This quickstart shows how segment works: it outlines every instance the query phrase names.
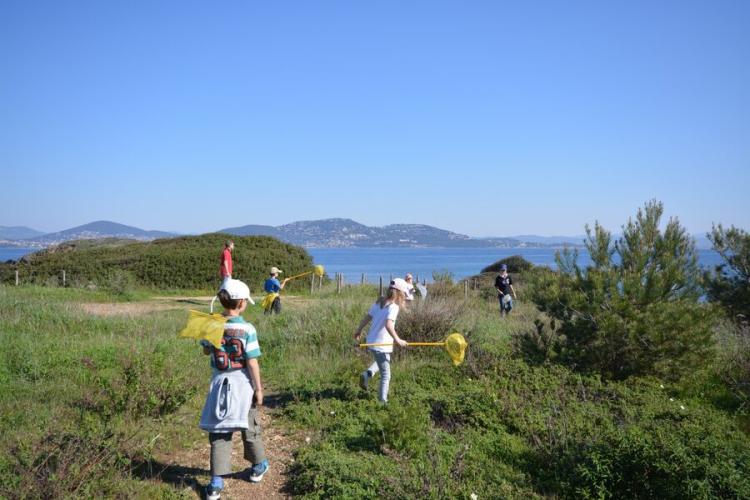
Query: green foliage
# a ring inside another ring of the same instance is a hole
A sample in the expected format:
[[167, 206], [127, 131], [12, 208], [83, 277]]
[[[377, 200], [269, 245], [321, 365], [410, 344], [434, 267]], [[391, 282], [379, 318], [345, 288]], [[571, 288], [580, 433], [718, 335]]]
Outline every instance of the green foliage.
[[732, 319], [739, 322], [750, 322], [750, 235], [745, 231], [732, 226], [727, 230], [720, 224], [714, 227], [708, 237], [712, 241], [714, 250], [720, 254], [724, 261], [712, 271], [705, 274], [706, 289], [709, 299], [718, 302], [727, 312]]
[[[57, 280], [62, 269], [66, 270], [68, 280], [72, 283], [85, 284], [92, 283], [110, 289], [116, 293], [126, 295], [137, 285], [168, 289], [215, 289], [219, 283], [219, 259], [224, 243], [229, 235], [217, 233], [198, 236], [190, 236], [157, 240], [150, 242], [134, 242], [113, 244], [108, 239], [99, 245], [90, 242], [78, 245], [69, 243], [62, 247], [37, 253], [17, 265], [0, 264], [0, 282], [10, 284], [15, 280], [14, 270], [18, 268], [21, 281], [43, 284], [51, 278]], [[312, 259], [303, 248], [283, 243], [271, 237], [250, 236], [233, 238], [235, 244], [233, 277], [246, 281], [252, 290], [260, 290], [271, 266], [278, 266], [290, 275], [309, 270], [312, 266]], [[294, 280], [289, 283], [289, 290], [309, 290], [309, 281]]]
[[[682, 397], [655, 381], [634, 377], [624, 382], [583, 374], [558, 364], [531, 364], [513, 356], [509, 343], [511, 332], [532, 328], [527, 304], [519, 304], [519, 315], [499, 320], [494, 304], [474, 299], [459, 303], [454, 316], [436, 323], [463, 332], [469, 343], [465, 364], [454, 368], [442, 348], [409, 348], [393, 353], [390, 401], [385, 407], [376, 401], [377, 377], [366, 394], [358, 388], [358, 375], [371, 361], [371, 355], [353, 346], [352, 331], [377, 295], [375, 286], [328, 292], [290, 308], [281, 316], [251, 315], [263, 352], [260, 363], [273, 425], [287, 432], [297, 446], [285, 490], [303, 498], [496, 498], [742, 498], [750, 496], [750, 441], [733, 413], [716, 409], [699, 396]], [[0, 497], [176, 497], [182, 492], [146, 474], [153, 446], [176, 460], [162, 465], [182, 469], [185, 447], [205, 447], [205, 436], [195, 429], [210, 369], [195, 342], [174, 337], [186, 318], [184, 309], [132, 317], [93, 317], [81, 313], [77, 302], [112, 299], [100, 290], [0, 286], [0, 451]], [[409, 329], [405, 310], [395, 325], [401, 332]]]
[[750, 326], [746, 323], [739, 324], [728, 321], [718, 326], [717, 331], [718, 352], [715, 367], [716, 373], [738, 402], [741, 410], [747, 411], [750, 407]]
[[147, 453], [154, 440], [163, 432], [165, 423], [204, 387], [208, 368], [194, 362], [198, 350], [194, 343], [176, 340], [175, 332], [184, 319], [184, 313], [167, 312], [156, 316], [99, 318], [85, 315], [76, 302], [111, 299], [100, 292], [73, 289], [28, 287], [0, 287], [0, 450], [0, 498], [132, 497], [148, 491], [147, 497], [163, 496], [166, 491], [155, 485], [147, 486], [131, 480], [131, 457]]
[[480, 273], [499, 273], [501, 269], [502, 265], [507, 265], [509, 273], [516, 273], [529, 271], [534, 267], [533, 264], [520, 255], [514, 255], [499, 260], [482, 269]]
[[663, 232], [658, 227], [664, 207], [659, 203], [651, 202], [623, 227], [623, 237], [613, 243], [611, 234], [596, 223], [593, 233], [587, 225], [587, 247], [594, 265], [582, 270], [576, 262], [577, 253], [566, 251], [557, 254], [558, 273], [553, 279], [545, 278], [535, 284], [532, 299], [553, 321], [551, 325], [557, 335], [558, 359], [579, 370], [599, 373], [608, 378], [624, 379], [634, 375], [655, 375], [667, 380], [675, 380], [711, 358], [712, 309], [699, 303], [699, 274], [693, 241], [675, 219], [670, 219]]

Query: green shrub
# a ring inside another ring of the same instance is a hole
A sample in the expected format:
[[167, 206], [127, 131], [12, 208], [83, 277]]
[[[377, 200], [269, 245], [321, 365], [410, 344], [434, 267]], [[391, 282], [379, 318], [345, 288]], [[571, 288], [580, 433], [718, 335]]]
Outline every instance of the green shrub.
[[[13, 283], [17, 268], [21, 282], [44, 284], [50, 279], [58, 280], [63, 268], [70, 283], [86, 284], [93, 282], [115, 290], [118, 294], [136, 285], [167, 289], [216, 289], [219, 284], [219, 256], [228, 235], [217, 233], [155, 240], [150, 242], [119, 241], [115, 244], [108, 240], [101, 242], [73, 242], [36, 253], [18, 264], [0, 264], [0, 282]], [[260, 290], [272, 266], [278, 266], [290, 275], [312, 269], [312, 259], [303, 248], [283, 243], [271, 237], [250, 236], [232, 238], [235, 242], [233, 277], [243, 280], [255, 291]], [[309, 280], [292, 280], [284, 290], [295, 291], [309, 290]]]
[[534, 267], [533, 264], [520, 255], [514, 255], [499, 260], [482, 269], [479, 273], [499, 273], [501, 269], [502, 265], [507, 265], [509, 273], [517, 273], [529, 271]]
[[583, 270], [576, 262], [577, 252], [558, 252], [556, 259], [560, 271], [553, 278], [543, 277], [533, 288], [532, 299], [542, 311], [554, 320], [553, 326], [559, 338], [559, 359], [578, 370], [597, 372], [608, 378], [623, 379], [635, 375], [655, 375], [668, 380], [674, 380], [711, 359], [711, 327], [714, 315], [712, 309], [699, 302], [699, 273], [694, 243], [676, 219], [670, 219], [663, 232], [658, 228], [664, 206], [654, 201], [650, 203], [623, 227], [623, 236], [613, 244], [611, 234], [596, 223], [593, 233], [587, 225], [587, 245], [593, 264]]
[[428, 294], [427, 299], [440, 298], [445, 298], [450, 299], [464, 296], [463, 295], [463, 286], [459, 286], [455, 283], [453, 274], [447, 271], [442, 271], [438, 272], [433, 272], [433, 283], [427, 285]]
[[121, 269], [110, 269], [106, 277], [103, 284], [105, 288], [115, 295], [126, 297], [135, 292], [136, 280], [132, 273]]
[[750, 323], [750, 234], [733, 226], [725, 230], [720, 224], [713, 227], [712, 232], [708, 235], [713, 244], [714, 250], [720, 254], [724, 262], [716, 267], [713, 271], [705, 274], [706, 289], [709, 299], [717, 302], [722, 305], [732, 319], [738, 322]]
[[741, 409], [746, 409], [750, 407], [750, 327], [746, 324], [727, 323], [718, 326], [717, 337], [718, 344], [715, 368], [716, 373], [738, 401]]
[[439, 341], [455, 330], [458, 320], [466, 306], [464, 300], [448, 299], [439, 296], [435, 298], [428, 296], [427, 300], [416, 300], [410, 303], [408, 307], [400, 313], [397, 324], [397, 329], [402, 338], [408, 341]]

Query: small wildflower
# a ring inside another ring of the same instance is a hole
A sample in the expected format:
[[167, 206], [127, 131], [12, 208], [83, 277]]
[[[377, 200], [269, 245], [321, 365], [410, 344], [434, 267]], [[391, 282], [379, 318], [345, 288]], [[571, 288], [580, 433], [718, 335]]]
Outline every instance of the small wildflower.
[[685, 406], [681, 405], [680, 406], [681, 410], [686, 410]]
[[311, 440], [310, 437], [306, 437], [305, 440], [306, 443], [309, 444]]
[[478, 500], [478, 495], [476, 493], [472, 493], [470, 496], [471, 500]]
[[332, 416], [335, 415], [335, 411], [330, 411], [330, 415]]
[[675, 400], [673, 398], [669, 398], [669, 401], [673, 402]]
[[660, 384], [660, 388], [663, 389], [666, 387], [662, 384]]

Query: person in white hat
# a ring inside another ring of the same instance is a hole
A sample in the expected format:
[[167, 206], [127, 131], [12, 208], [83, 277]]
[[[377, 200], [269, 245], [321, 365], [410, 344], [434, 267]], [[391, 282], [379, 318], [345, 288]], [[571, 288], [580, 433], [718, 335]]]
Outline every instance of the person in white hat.
[[360, 386], [367, 391], [370, 381], [379, 371], [381, 375], [379, 393], [379, 401], [386, 403], [388, 399], [390, 376], [390, 356], [393, 350], [393, 342], [402, 347], [407, 347], [409, 343], [400, 338], [395, 329], [395, 324], [400, 308], [404, 306], [409, 287], [405, 280], [396, 277], [390, 284], [386, 296], [381, 298], [372, 305], [354, 333], [354, 338], [358, 341], [365, 326], [371, 322], [366, 340], [367, 344], [389, 344], [381, 346], [373, 346], [368, 348], [375, 361], [360, 375]]
[[251, 465], [249, 479], [258, 483], [269, 469], [269, 463], [266, 457], [262, 437], [262, 429], [258, 423], [257, 408], [263, 405], [263, 389], [258, 361], [261, 353], [255, 328], [242, 317], [250, 297], [249, 287], [240, 280], [228, 279], [218, 293], [218, 297], [224, 309], [223, 315], [226, 319], [221, 346], [217, 348], [206, 340], [201, 341], [204, 353], [210, 356], [212, 379], [198, 426], [209, 433], [211, 480], [206, 489], [206, 498], [210, 500], [218, 499], [224, 486], [223, 477], [232, 473], [232, 436], [234, 431], [241, 431], [245, 457]]
[[288, 280], [287, 278], [280, 282], [278, 278], [279, 274], [284, 272], [275, 266], [270, 269], [270, 277], [264, 282], [264, 291], [268, 294], [276, 294], [276, 296], [271, 303], [269, 308], [264, 311], [267, 314], [275, 313], [280, 315], [281, 309], [281, 302], [279, 294], [284, 287]]
[[414, 300], [414, 292], [415, 290], [413, 282], [413, 277], [411, 273], [407, 273], [404, 278], [404, 280], [407, 284], [408, 286], [408, 291], [406, 295], [406, 302], [410, 302]]

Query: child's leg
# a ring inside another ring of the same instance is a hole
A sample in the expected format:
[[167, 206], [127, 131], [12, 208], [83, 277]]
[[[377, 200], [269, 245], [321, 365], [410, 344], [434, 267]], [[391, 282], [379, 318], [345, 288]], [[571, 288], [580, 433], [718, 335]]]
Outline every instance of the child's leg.
[[211, 446], [210, 459], [211, 476], [223, 476], [231, 473], [232, 433], [228, 432], [226, 433], [209, 433], [209, 441]]
[[381, 373], [379, 396], [379, 400], [382, 402], [387, 402], [388, 397], [390, 377], [391, 377], [390, 370], [390, 353], [375, 352], [374, 354], [377, 367]]
[[244, 458], [252, 465], [257, 464], [266, 459], [264, 447], [262, 439], [262, 430], [257, 409], [253, 406], [250, 411], [248, 416], [249, 424], [249, 429], [242, 432], [244, 452]]
[[372, 364], [367, 368], [370, 377], [374, 377], [379, 371], [379, 366], [377, 360], [377, 353], [373, 351], [372, 353], [373, 355], [374, 360]]

